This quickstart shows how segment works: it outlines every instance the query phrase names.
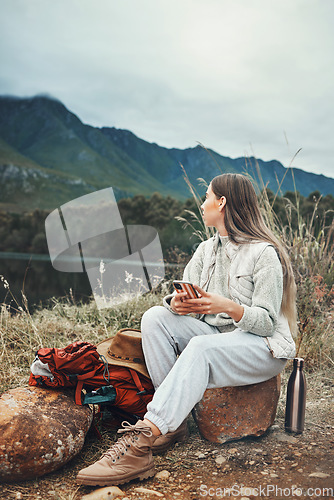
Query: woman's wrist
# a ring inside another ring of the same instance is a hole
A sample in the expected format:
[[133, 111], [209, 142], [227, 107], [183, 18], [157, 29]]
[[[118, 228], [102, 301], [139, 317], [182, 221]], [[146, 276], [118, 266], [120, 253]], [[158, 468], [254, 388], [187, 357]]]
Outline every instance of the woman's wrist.
[[226, 312], [235, 322], [239, 322], [242, 318], [244, 311], [244, 307], [241, 305], [231, 300], [228, 301], [228, 306], [224, 312]]

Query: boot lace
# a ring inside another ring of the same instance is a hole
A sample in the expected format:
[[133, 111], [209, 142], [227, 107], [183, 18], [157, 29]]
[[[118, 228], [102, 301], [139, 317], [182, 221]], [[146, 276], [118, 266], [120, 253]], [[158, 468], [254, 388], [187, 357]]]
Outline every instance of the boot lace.
[[116, 443], [109, 449], [103, 454], [101, 458], [105, 458], [106, 457], [111, 459], [114, 464], [122, 455], [124, 455], [131, 446], [131, 444], [138, 440], [139, 435], [142, 434], [148, 437], [152, 437], [152, 432], [149, 426], [146, 427], [138, 428], [126, 421], [121, 424], [123, 428], [117, 430], [118, 433], [124, 433], [124, 435], [118, 439]]

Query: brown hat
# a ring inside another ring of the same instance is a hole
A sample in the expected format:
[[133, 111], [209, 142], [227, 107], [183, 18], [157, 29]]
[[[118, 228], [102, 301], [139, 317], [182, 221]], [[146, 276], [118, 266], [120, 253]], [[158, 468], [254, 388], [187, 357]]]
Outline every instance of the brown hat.
[[98, 353], [104, 356], [110, 365], [117, 365], [132, 368], [145, 376], [149, 378], [149, 375], [146, 366], [142, 349], [141, 340], [141, 334], [140, 330], [132, 329], [125, 329], [118, 330], [114, 337], [105, 340], [97, 345], [97, 349]]

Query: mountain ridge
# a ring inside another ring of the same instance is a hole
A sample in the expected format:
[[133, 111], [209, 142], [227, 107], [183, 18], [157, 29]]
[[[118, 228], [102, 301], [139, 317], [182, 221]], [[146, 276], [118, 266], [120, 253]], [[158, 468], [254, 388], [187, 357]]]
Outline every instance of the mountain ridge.
[[[141, 194], [148, 197], [154, 192], [181, 200], [191, 197], [179, 164], [184, 167], [191, 182], [196, 186], [199, 176], [207, 181], [221, 172], [249, 173], [257, 182], [259, 169], [264, 182], [273, 192], [277, 190], [277, 178], [280, 182], [285, 175], [281, 193], [294, 190], [292, 174], [277, 160], [265, 161], [253, 158], [239, 158], [233, 159], [201, 146], [186, 149], [166, 148], [137, 137], [133, 132], [113, 127], [95, 127], [84, 123], [57, 99], [42, 95], [27, 98], [21, 98], [13, 96], [0, 96], [0, 207], [10, 203], [27, 209], [37, 208], [52, 209], [69, 200], [96, 190], [112, 186], [117, 199]], [[334, 179], [293, 168], [297, 191], [306, 196], [315, 189], [325, 194], [334, 193]]]

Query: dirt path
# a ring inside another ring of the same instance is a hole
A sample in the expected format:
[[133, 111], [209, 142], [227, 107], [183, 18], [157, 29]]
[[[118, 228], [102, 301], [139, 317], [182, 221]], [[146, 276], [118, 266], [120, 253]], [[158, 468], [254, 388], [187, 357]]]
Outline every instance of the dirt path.
[[[334, 498], [334, 475], [334, 416], [332, 399], [333, 387], [330, 383], [316, 383], [312, 381], [308, 397], [305, 432], [299, 435], [292, 435], [284, 432], [284, 395], [281, 396], [277, 416], [274, 424], [264, 436], [257, 438], [249, 438], [221, 445], [214, 444], [202, 439], [192, 418], [188, 420], [190, 435], [187, 442], [177, 445], [163, 455], [156, 457], [156, 472], [164, 471], [162, 480], [156, 477], [140, 482], [136, 481], [120, 487], [128, 500], [151, 499], [198, 500], [216, 498], [259, 498], [280, 499], [303, 498]], [[90, 434], [81, 453], [62, 469], [37, 480], [21, 483], [0, 485], [0, 498], [4, 500], [14, 499], [53, 500], [77, 500], [97, 489], [89, 487], [77, 487], [74, 482], [77, 471], [88, 464], [94, 462], [115, 438], [115, 434], [104, 433], [102, 441]], [[145, 488], [154, 492], [146, 493], [137, 491], [138, 487]]]

